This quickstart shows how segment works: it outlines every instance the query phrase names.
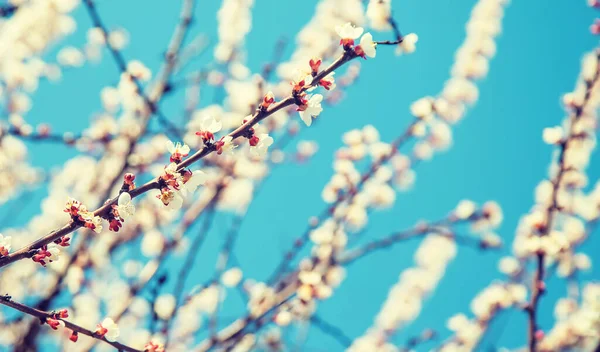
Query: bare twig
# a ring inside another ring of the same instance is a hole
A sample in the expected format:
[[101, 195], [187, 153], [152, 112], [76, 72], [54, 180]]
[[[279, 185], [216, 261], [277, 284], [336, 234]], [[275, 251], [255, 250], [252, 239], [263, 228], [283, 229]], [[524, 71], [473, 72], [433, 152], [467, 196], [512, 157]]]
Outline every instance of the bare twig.
[[[84, 3], [95, 27], [99, 28], [101, 30], [108, 48], [122, 74], [127, 74], [136, 85], [139, 94], [152, 114], [156, 114], [160, 123], [166, 128], [168, 132], [175, 136], [180, 137], [181, 134], [177, 127], [160, 111], [156, 99], [151, 98], [145, 94], [141, 83], [137, 78], [130, 74], [127, 69], [127, 62], [121, 52], [113, 47], [109, 42], [109, 33], [97, 11], [96, 6], [93, 0], [85, 0]], [[169, 64], [165, 74], [170, 75], [170, 71], [174, 68], [174, 64]], [[164, 86], [159, 86], [159, 90], [156, 94], [156, 96], [161, 96], [164, 91]], [[175, 57], [168, 53], [167, 57]], [[187, 21], [185, 25], [189, 25], [189, 21]]]
[[347, 348], [352, 344], [352, 339], [344, 333], [342, 329], [326, 321], [317, 315], [311, 316], [310, 321], [313, 325], [326, 334], [332, 337], [337, 341], [343, 346]]

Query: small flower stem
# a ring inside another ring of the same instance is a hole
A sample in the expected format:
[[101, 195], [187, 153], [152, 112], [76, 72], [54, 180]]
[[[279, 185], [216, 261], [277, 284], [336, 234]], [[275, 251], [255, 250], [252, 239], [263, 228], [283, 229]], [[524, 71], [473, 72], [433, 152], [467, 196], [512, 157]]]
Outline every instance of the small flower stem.
[[393, 233], [381, 239], [375, 240], [355, 249], [347, 251], [338, 258], [338, 263], [347, 265], [375, 251], [388, 249], [395, 244], [408, 240], [430, 234], [437, 234], [441, 236], [445, 236], [458, 243], [473, 245], [478, 248], [486, 248], [480, 240], [466, 236], [458, 237], [449, 227], [463, 223], [473, 222], [482, 218], [482, 214], [478, 213], [465, 220], [460, 220], [454, 217], [449, 217], [423, 225], [417, 225], [410, 229]]

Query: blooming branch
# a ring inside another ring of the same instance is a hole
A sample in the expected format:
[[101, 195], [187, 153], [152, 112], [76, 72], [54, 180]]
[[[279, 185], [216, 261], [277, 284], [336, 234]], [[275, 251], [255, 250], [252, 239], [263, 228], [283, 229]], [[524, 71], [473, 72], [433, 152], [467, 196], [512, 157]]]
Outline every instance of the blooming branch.
[[15, 301], [8, 295], [5, 295], [0, 297], [0, 304], [7, 306], [39, 319], [42, 324], [48, 324], [52, 329], [56, 330], [60, 327], [63, 327], [72, 331], [72, 336], [76, 336], [71, 340], [77, 341], [76, 334], [82, 334], [104, 342], [118, 349], [119, 350], [131, 352], [143, 352], [141, 351], [115, 341], [110, 341], [104, 334], [81, 327], [64, 319], [69, 316], [64, 309], [64, 313], [49, 312], [41, 311], [23, 304]]
[[[573, 163], [571, 159], [575, 154], [570, 150], [576, 149], [580, 139], [588, 136], [581, 126], [586, 124], [580, 121], [586, 112], [595, 107], [597, 97], [593, 96], [597, 94], [600, 75], [600, 51], [596, 50], [593, 54], [584, 61], [584, 71], [582, 75], [585, 90], [581, 101], [574, 101], [570, 104], [567, 100], [568, 106], [573, 109], [568, 119], [568, 129], [564, 138], [560, 138], [557, 142], [558, 146], [558, 157], [556, 163], [556, 172], [550, 181], [550, 193], [547, 199], [547, 207], [542, 211], [540, 221], [536, 221], [538, 230], [536, 236], [539, 241], [552, 241], [555, 237], [548, 237], [555, 226], [555, 219], [565, 206], [559, 202], [559, 195], [565, 184], [565, 177], [567, 173], [577, 169], [578, 165]], [[537, 344], [541, 334], [537, 333], [538, 329], [537, 317], [539, 300], [546, 289], [544, 281], [545, 275], [545, 261], [547, 249], [540, 247], [536, 251], [536, 269], [531, 288], [531, 297], [526, 310], [528, 317], [528, 344], [530, 351], [535, 352]]]

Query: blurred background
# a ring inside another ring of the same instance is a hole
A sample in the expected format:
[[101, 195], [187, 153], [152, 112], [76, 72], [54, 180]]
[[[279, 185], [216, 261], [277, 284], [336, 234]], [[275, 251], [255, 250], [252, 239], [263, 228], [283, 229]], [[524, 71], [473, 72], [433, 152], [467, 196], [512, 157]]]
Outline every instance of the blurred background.
[[[483, 252], [463, 245], [434, 293], [425, 302], [419, 318], [391, 338], [399, 346], [428, 327], [439, 333], [439, 342], [450, 335], [445, 321], [456, 312], [469, 312], [470, 301], [483, 287], [502, 277], [497, 268], [500, 257], [509, 253], [518, 219], [532, 207], [534, 187], [546, 176], [553, 149], [542, 141], [542, 128], [558, 125], [564, 117], [560, 96], [574, 88], [582, 55], [597, 46], [597, 38], [588, 32], [595, 15], [584, 0], [547, 2], [515, 1], [508, 7], [488, 77], [479, 83], [480, 99], [455, 128], [452, 148], [417, 167], [417, 178], [413, 189], [399, 194], [395, 207], [372, 214], [367, 229], [351, 239], [356, 245], [408, 227], [421, 219], [434, 220], [444, 217], [461, 199], [471, 199], [480, 204], [491, 199], [501, 204], [505, 218], [498, 232], [505, 245], [501, 250]], [[449, 74], [455, 51], [465, 37], [465, 24], [475, 0], [451, 1], [394, 0], [393, 13], [403, 33], [415, 32], [420, 36], [415, 54], [397, 57], [393, 48], [380, 48], [375, 59], [362, 62], [360, 77], [337, 106], [325, 106], [314, 128], [303, 128], [288, 150], [293, 151], [298, 140], [318, 141], [318, 153], [307, 162], [278, 165], [249, 209], [234, 251], [234, 264], [243, 268], [245, 277], [264, 281], [311, 218], [325, 207], [320, 193], [332, 174], [332, 162], [344, 132], [370, 124], [378, 128], [385, 142], [401, 134], [411, 121], [409, 105], [419, 97], [439, 94]], [[370, 325], [400, 272], [411, 265], [419, 241], [408, 241], [349, 265], [346, 279], [332, 297], [319, 305], [318, 316], [339, 328], [352, 339], [361, 335]], [[50, 122], [54, 131], [82, 131], [101, 107], [100, 89], [118, 83], [119, 71], [106, 51], [102, 61], [63, 71], [60, 83], [41, 82], [25, 120], [31, 124]], [[129, 44], [123, 51], [125, 58], [140, 60], [155, 72], [162, 62], [164, 50], [179, 17], [180, 1], [100, 0], [96, 6], [108, 28], [124, 27], [129, 34]], [[271, 59], [278, 40], [287, 40], [283, 57], [293, 52], [295, 35], [313, 15], [315, 1], [256, 0], [252, 10], [253, 24], [246, 40], [247, 66], [256, 73]], [[498, 316], [479, 348], [493, 351], [500, 347], [515, 348], [526, 344], [526, 316], [522, 311], [510, 310]], [[189, 288], [209, 279], [232, 216], [220, 213], [189, 275]], [[193, 60], [185, 70], [192, 71], [206, 66], [212, 59], [212, 46], [216, 38], [216, 14], [220, 1], [198, 1], [190, 37], [205, 33], [210, 42], [206, 53]], [[0, 207], [0, 229], [24, 225], [39, 209], [39, 202], [45, 195], [44, 187], [23, 193]], [[31, 164], [48, 170], [60, 169], [63, 163], [78, 153], [74, 149], [54, 144], [29, 142]], [[298, 351], [336, 351], [344, 348], [334, 339], [313, 326], [289, 331], [291, 341], [307, 332], [306, 340], [298, 345]], [[540, 307], [540, 328], [549, 329], [553, 324], [553, 303], [567, 292], [562, 280], [551, 279]], [[91, 21], [82, 5], [73, 13], [79, 29], [46, 54], [52, 58], [63, 45], [83, 46]], [[176, 123], [183, 120], [184, 93], [167, 96], [160, 107]], [[244, 300], [232, 293], [222, 309], [222, 322], [228, 322], [244, 313]], [[593, 233], [582, 249], [595, 260], [600, 249], [600, 241]], [[587, 172], [592, 185], [600, 175], [600, 159], [594, 155]], [[214, 88], [201, 89], [202, 106], [221, 98]], [[600, 271], [596, 265], [579, 279], [587, 281], [600, 279]], [[391, 33], [373, 33], [376, 40], [394, 39]], [[176, 257], [168, 266], [179, 269], [182, 257]], [[423, 351], [437, 345], [433, 343], [418, 347]], [[173, 284], [173, 278], [168, 278], [165, 293]]]

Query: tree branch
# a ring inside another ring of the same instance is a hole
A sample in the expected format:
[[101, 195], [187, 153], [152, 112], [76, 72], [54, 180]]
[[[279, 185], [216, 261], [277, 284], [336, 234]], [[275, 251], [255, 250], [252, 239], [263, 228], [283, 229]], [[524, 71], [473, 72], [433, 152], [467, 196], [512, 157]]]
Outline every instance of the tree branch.
[[[577, 137], [574, 128], [575, 123], [582, 117], [586, 106], [590, 100], [592, 94], [593, 88], [597, 83], [600, 77], [600, 51], [596, 53], [598, 63], [594, 77], [591, 81], [586, 81], [586, 92], [581, 107], [577, 107], [574, 113], [571, 117], [571, 122], [566, 140], [559, 145], [559, 152], [557, 164], [558, 170], [552, 182], [551, 204], [547, 208], [545, 214], [545, 225], [539, 232], [540, 237], [547, 236], [553, 228], [553, 224], [556, 213], [560, 208], [558, 201], [558, 195], [562, 180], [565, 173], [568, 169], [565, 163], [565, 154], [570, 145]], [[537, 314], [540, 298], [544, 291], [544, 287], [545, 267], [544, 263], [545, 255], [543, 252], [539, 252], [536, 257], [536, 269], [533, 281], [531, 287], [531, 297], [526, 310], [528, 317], [528, 344], [530, 352], [535, 352], [537, 344], [536, 332], [538, 329]]]
[[120, 343], [108, 341], [105, 337], [97, 335], [95, 332], [60, 318], [56, 318], [53, 313], [39, 310], [13, 300], [7, 295], [0, 296], [0, 304], [4, 305], [39, 319], [43, 325], [46, 322], [48, 318], [58, 320], [64, 322], [66, 328], [71, 330], [104, 342], [116, 348], [121, 351], [136, 352], [144, 352], [142, 351]]
[[[0, 258], [0, 268], [22, 259], [32, 257], [37, 251], [41, 247], [48, 244], [61, 237], [70, 234], [82, 226], [72, 221], [71, 221], [61, 228], [53, 231], [47, 235], [36, 241], [7, 256]], [[286, 98], [272, 105], [267, 109], [260, 109], [255, 112], [249, 120], [227, 135], [234, 139], [245, 136], [252, 127], [281, 109], [295, 104], [295, 98], [291, 95]], [[317, 85], [320, 80], [344, 64], [357, 57], [355, 53], [350, 51], [346, 51], [341, 56], [328, 67], [315, 76], [312, 83], [304, 87], [301, 92], [303, 92]], [[216, 151], [216, 144], [209, 144], [198, 151], [187, 159], [178, 164], [177, 170], [181, 171], [210, 154]], [[155, 179], [129, 192], [132, 198], [137, 197], [151, 190], [160, 188], [158, 179]], [[106, 217], [118, 200], [118, 195], [107, 202], [102, 206], [93, 212], [94, 216]]]

